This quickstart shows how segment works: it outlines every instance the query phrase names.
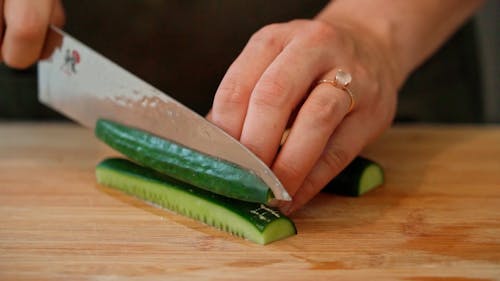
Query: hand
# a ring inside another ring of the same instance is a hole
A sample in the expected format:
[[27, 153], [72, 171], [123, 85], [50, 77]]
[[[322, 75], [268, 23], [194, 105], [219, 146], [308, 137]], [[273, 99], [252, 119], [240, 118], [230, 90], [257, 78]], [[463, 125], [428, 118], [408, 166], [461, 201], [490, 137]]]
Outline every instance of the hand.
[[[286, 213], [293, 212], [312, 198], [360, 152], [362, 148], [389, 126], [395, 114], [397, 83], [388, 52], [377, 37], [360, 27], [327, 23], [317, 20], [296, 20], [288, 23], [268, 25], [254, 34], [242, 52], [228, 70], [217, 91], [209, 118], [212, 122], [240, 141], [271, 167], [273, 171], [293, 198], [292, 202], [280, 207]], [[355, 107], [348, 113], [351, 101], [348, 93], [327, 83], [316, 84], [321, 79], [334, 79], [339, 68], [351, 74], [353, 81], [349, 87], [355, 97]], [[288, 138], [280, 149], [280, 141], [285, 130], [290, 124], [291, 128]]]
[[20, 69], [28, 67], [37, 61], [40, 56], [48, 27], [51, 24], [58, 26], [62, 26], [65, 20], [64, 11], [60, 0], [0, 0], [0, 61], [11, 67]]

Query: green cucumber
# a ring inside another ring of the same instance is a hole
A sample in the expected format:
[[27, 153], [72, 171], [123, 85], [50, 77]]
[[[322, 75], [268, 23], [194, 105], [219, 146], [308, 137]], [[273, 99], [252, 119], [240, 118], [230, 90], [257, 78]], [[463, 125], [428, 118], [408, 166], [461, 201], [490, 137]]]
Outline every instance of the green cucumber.
[[179, 181], [153, 170], [136, 164], [124, 159], [113, 158], [105, 160], [96, 166], [96, 178], [100, 184], [120, 190], [144, 200], [228, 232], [255, 242], [259, 244], [267, 244], [296, 234], [296, 228], [292, 221], [278, 211], [262, 204], [242, 201], [224, 197]]
[[95, 129], [96, 136], [110, 146], [123, 154], [135, 162], [182, 181], [203, 189], [232, 198], [245, 201], [261, 203], [267, 203], [273, 198], [273, 194], [269, 187], [256, 174], [237, 165], [196, 151], [174, 142], [164, 139], [141, 130], [106, 120], [98, 120]]
[[358, 156], [338, 175], [324, 187], [322, 191], [342, 195], [355, 197], [360, 196], [384, 183], [384, 173], [382, 168], [378, 163], [366, 158]]

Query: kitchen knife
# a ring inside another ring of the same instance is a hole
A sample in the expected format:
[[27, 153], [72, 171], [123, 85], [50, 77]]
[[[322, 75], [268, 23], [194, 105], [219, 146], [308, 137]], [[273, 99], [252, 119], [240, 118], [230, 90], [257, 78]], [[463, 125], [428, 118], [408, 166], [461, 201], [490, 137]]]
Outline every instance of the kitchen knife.
[[255, 173], [269, 186], [277, 200], [289, 201], [291, 198], [273, 172], [255, 155], [235, 139], [196, 113], [174, 99], [140, 79], [59, 29], [50, 26], [41, 59], [38, 65], [38, 74], [39, 100], [43, 103], [87, 127], [94, 129], [97, 119], [104, 118], [147, 131], [156, 135], [179, 143], [206, 154], [232, 162]]

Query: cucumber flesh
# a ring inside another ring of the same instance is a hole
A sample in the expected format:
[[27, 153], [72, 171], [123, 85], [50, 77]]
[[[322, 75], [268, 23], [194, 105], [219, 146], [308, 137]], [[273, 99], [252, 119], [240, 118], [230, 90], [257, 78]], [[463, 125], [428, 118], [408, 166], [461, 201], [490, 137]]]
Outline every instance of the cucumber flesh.
[[362, 195], [371, 190], [383, 184], [384, 180], [384, 176], [382, 168], [377, 164], [371, 164], [366, 166], [364, 170], [361, 174], [361, 177], [359, 181], [358, 196]]
[[159, 137], [147, 132], [103, 119], [97, 121], [95, 129], [96, 136], [111, 147], [120, 152], [135, 162], [182, 181], [203, 189], [228, 197], [249, 202], [268, 203], [273, 197], [272, 192], [262, 179], [254, 173], [236, 164], [204, 154], [174, 142]]
[[296, 228], [292, 221], [277, 210], [259, 203], [244, 202], [215, 194], [179, 181], [148, 168], [143, 167], [124, 159], [110, 158], [97, 165], [96, 170], [97, 181], [103, 185], [117, 189], [164, 208], [205, 223], [232, 234], [264, 245], [296, 234]]
[[329, 183], [324, 187], [322, 191], [341, 195], [358, 197], [362, 195], [380, 186], [384, 183], [384, 173], [382, 167], [377, 163], [369, 159], [362, 157], [356, 157], [346, 168]]

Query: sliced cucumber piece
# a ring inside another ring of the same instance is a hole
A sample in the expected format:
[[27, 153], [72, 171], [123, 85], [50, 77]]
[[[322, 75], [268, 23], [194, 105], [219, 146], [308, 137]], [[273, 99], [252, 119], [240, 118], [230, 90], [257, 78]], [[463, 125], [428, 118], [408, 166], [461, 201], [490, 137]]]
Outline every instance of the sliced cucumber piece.
[[338, 175], [328, 184], [324, 187], [322, 191], [341, 195], [352, 196], [360, 196], [373, 189], [383, 184], [384, 180], [384, 173], [382, 167], [377, 163], [369, 159], [362, 157], [357, 157]]
[[148, 168], [140, 166], [125, 159], [113, 158], [105, 160], [96, 166], [96, 178], [100, 184], [120, 190], [144, 200], [215, 227], [222, 230], [255, 242], [259, 244], [267, 244], [296, 234], [296, 228], [292, 221], [277, 210], [259, 203], [246, 202], [224, 197], [179, 181]]
[[244, 201], [263, 203], [268, 203], [273, 197], [272, 191], [256, 174], [237, 165], [196, 151], [174, 142], [159, 137], [147, 132], [106, 120], [98, 120], [95, 129], [96, 136], [110, 146], [136, 162], [159, 172], [195, 186], [218, 194]]

